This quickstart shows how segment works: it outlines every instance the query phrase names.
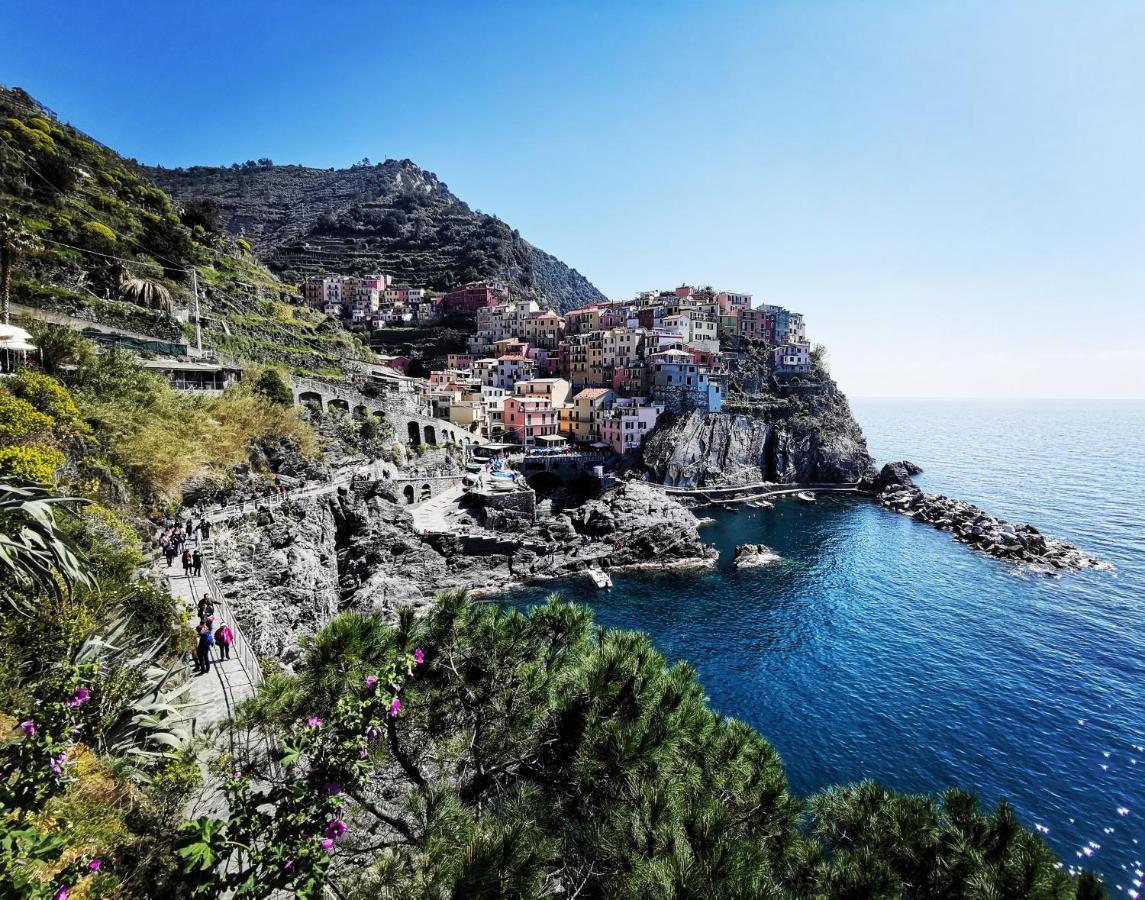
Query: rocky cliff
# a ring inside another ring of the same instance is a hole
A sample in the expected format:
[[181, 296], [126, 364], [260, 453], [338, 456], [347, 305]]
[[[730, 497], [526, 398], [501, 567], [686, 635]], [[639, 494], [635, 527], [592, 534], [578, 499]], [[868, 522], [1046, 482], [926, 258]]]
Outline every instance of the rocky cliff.
[[790, 410], [771, 407], [756, 411], [709, 413], [692, 411], [657, 429], [649, 438], [643, 450], [643, 463], [657, 482], [681, 486], [730, 485], [768, 481], [786, 483], [829, 483], [857, 481], [871, 465], [864, 437], [841, 393], [819, 413], [810, 410], [794, 416]]
[[489, 594], [524, 584], [581, 574], [589, 567], [699, 568], [715, 563], [716, 552], [702, 543], [696, 519], [688, 510], [652, 486], [626, 483], [569, 512], [553, 516], [511, 534], [416, 534], [410, 514], [381, 481], [306, 501], [294, 502], [234, 519], [216, 528], [212, 568], [259, 655], [276, 659], [289, 669], [298, 658], [298, 639], [317, 630], [343, 609], [376, 609], [393, 615], [400, 606], [426, 610], [437, 593], [458, 588]]

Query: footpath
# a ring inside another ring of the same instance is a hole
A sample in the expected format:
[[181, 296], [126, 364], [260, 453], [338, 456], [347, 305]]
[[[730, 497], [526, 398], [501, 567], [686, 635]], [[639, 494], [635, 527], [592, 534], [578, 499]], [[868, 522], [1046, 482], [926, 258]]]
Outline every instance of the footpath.
[[212, 648], [210, 672], [204, 675], [190, 675], [188, 696], [192, 733], [196, 738], [206, 735], [210, 738], [198, 754], [203, 777], [203, 788], [189, 801], [187, 811], [190, 816], [217, 814], [225, 809], [225, 800], [214, 785], [219, 779], [209, 772], [207, 764], [218, 755], [235, 749], [236, 737], [218, 729], [233, 713], [238, 704], [254, 695], [262, 681], [262, 673], [256, 657], [225, 598], [215, 582], [210, 570], [211, 543], [208, 539], [202, 544], [203, 564], [201, 577], [184, 573], [180, 562], [176, 559], [169, 568], [161, 556], [153, 566], [153, 571], [166, 578], [171, 595], [186, 607], [192, 626], [198, 623], [198, 601], [205, 594], [209, 595], [215, 608], [214, 628], [225, 622], [236, 635], [228, 659], [221, 659], [218, 644]]

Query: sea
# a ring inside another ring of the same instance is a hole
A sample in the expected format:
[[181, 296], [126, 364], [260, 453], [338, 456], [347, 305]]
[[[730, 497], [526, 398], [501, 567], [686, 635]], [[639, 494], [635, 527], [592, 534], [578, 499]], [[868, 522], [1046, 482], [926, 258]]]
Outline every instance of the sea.
[[[1115, 571], [1083, 571], [1050, 578], [977, 554], [945, 533], [857, 497], [822, 495], [815, 506], [784, 500], [770, 510], [703, 510], [716, 521], [701, 532], [722, 554], [717, 570], [698, 574], [617, 574], [608, 593], [579, 578], [556, 586], [566, 598], [592, 606], [599, 625], [645, 632], [668, 659], [692, 663], [715, 710], [754, 725], [781, 752], [792, 789], [804, 796], [831, 785], [872, 778], [901, 791], [939, 793], [949, 785], [970, 788], [988, 805], [1005, 797], [1069, 866], [1084, 866], [1102, 875], [1112, 896], [1141, 895], [1145, 838], [1145, 401], [853, 400], [871, 452], [880, 462], [909, 459], [925, 469], [915, 480], [925, 490], [972, 502], [1014, 523], [1029, 523], [1112, 564]], [[730, 564], [736, 544], [764, 542], [784, 560], [771, 567], [737, 572]], [[554, 588], [516, 592], [508, 602], [527, 608]]]

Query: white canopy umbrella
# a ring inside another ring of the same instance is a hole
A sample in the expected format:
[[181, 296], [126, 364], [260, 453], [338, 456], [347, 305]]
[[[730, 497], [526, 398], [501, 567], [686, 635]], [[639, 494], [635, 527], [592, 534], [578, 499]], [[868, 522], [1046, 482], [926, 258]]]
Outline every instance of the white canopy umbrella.
[[0, 324], [0, 342], [9, 342], [14, 340], [23, 341], [28, 341], [31, 336], [26, 330], [9, 324]]
[[23, 340], [9, 340], [7, 341], [0, 341], [0, 350], [30, 352], [35, 351], [39, 348]]

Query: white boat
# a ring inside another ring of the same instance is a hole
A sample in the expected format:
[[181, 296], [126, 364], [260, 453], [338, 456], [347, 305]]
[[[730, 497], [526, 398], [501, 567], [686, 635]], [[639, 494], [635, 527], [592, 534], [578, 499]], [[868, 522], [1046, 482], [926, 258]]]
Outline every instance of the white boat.
[[813, 492], [803, 491], [796, 495], [799, 500], [805, 503], [814, 504], [816, 501], [816, 497]]
[[612, 581], [610, 576], [600, 568], [592, 567], [587, 570], [587, 574], [597, 587], [601, 589], [611, 589], [612, 585]]
[[768, 501], [764, 500], [758, 500], [756, 501], [752, 501], [749, 505], [755, 508], [760, 509], [771, 509], [775, 505]]

